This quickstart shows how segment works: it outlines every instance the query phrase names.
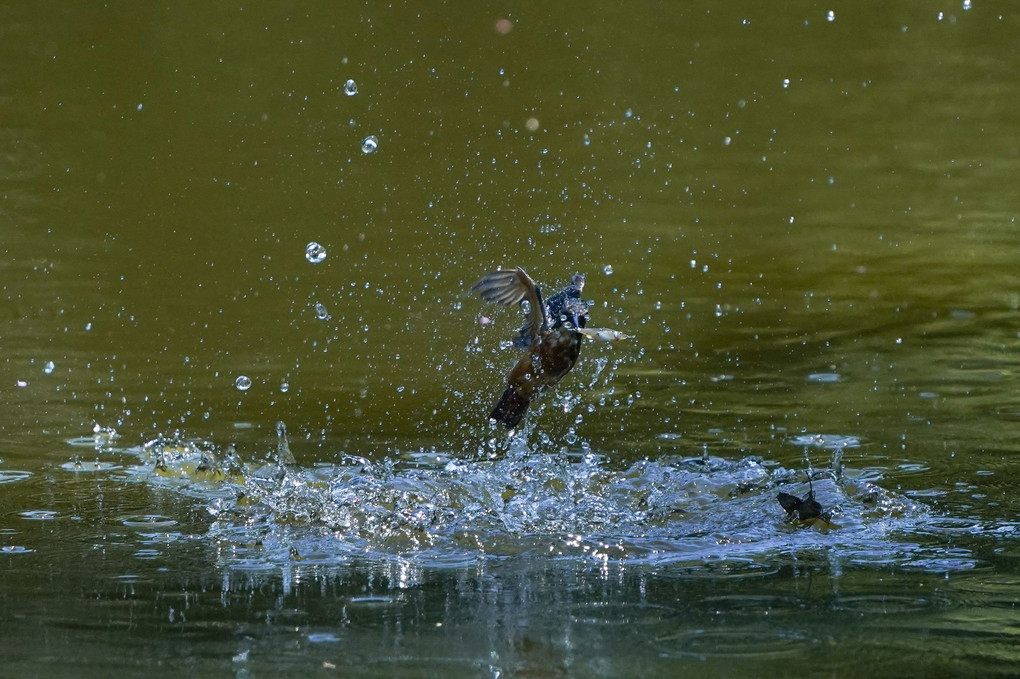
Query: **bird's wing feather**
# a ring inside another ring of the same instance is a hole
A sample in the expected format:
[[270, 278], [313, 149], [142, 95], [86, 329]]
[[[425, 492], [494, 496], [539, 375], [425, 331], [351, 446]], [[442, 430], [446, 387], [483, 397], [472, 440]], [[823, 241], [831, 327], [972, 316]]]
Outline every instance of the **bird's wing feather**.
[[498, 270], [484, 275], [472, 288], [483, 300], [509, 306], [515, 305], [527, 300], [529, 306], [527, 318], [522, 331], [532, 338], [537, 336], [546, 319], [540, 291], [535, 283], [521, 267], [511, 270]]

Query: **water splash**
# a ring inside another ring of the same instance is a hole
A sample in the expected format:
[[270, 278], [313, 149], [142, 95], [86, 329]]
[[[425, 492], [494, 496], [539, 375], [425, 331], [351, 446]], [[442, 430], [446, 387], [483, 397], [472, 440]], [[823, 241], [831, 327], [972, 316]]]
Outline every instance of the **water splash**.
[[375, 135], [371, 135], [363, 139], [361, 146], [362, 153], [367, 155], [374, 153], [377, 149], [379, 144], [378, 139]]
[[306, 260], [313, 264], [321, 263], [326, 258], [327, 254], [326, 248], [314, 241], [308, 243], [306, 247], [305, 254]]
[[[760, 568], [812, 555], [871, 565], [876, 561], [948, 568], [938, 540], [929, 545], [916, 537], [932, 529], [933, 517], [924, 505], [881, 488], [878, 472], [844, 469], [841, 476], [819, 469], [813, 474], [810, 488], [832, 518], [827, 521], [790, 522], [776, 499], [778, 491], [805, 496], [810, 485], [803, 470], [786, 469], [756, 457], [728, 460], [706, 454], [700, 457], [665, 457], [618, 467], [586, 448], [550, 453], [530, 448], [523, 439], [497, 460], [465, 460], [437, 450], [407, 452], [380, 461], [345, 455], [335, 464], [305, 468], [295, 463], [283, 422], [278, 424], [275, 454], [261, 465], [241, 463], [232, 448], [221, 452], [211, 444], [176, 435], [156, 439], [133, 451], [142, 461], [130, 476], [173, 487], [203, 500], [214, 521], [208, 533], [239, 561], [226, 564], [246, 568], [273, 568], [296, 559], [331, 565], [353, 558], [401, 559], [430, 564], [462, 565], [492, 558], [563, 559], [638, 564], [695, 566], [736, 562]], [[957, 555], [950, 568], [971, 567], [970, 555]]]

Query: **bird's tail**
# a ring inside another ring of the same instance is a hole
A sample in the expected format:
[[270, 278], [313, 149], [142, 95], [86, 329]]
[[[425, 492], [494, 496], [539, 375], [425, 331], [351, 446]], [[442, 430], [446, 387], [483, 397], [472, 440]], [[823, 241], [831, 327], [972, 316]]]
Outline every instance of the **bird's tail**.
[[505, 390], [502, 396], [490, 414], [489, 419], [497, 422], [509, 429], [515, 429], [522, 419], [530, 403], [530, 397], [520, 394], [511, 384]]

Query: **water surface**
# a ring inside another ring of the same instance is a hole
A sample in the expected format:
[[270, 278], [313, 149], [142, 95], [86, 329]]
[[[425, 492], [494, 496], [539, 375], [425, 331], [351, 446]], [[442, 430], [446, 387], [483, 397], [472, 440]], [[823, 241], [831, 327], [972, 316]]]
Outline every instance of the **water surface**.
[[[1010, 469], [1020, 448], [1017, 136], [1017, 13], [1003, 3], [940, 5], [563, 7], [436, 6], [52, 7], [5, 3], [0, 10], [6, 68], [0, 80], [0, 347], [0, 620], [5, 668], [16, 676], [137, 676], [186, 672], [194, 676], [660, 676], [1013, 674], [1018, 663], [1018, 485]], [[516, 353], [501, 346], [517, 331], [519, 313], [482, 304], [468, 289], [487, 270], [519, 265], [550, 290], [585, 272], [593, 322], [636, 336], [626, 343], [586, 345], [577, 366], [513, 437], [484, 421]], [[814, 492], [829, 520], [790, 521], [775, 496]]]

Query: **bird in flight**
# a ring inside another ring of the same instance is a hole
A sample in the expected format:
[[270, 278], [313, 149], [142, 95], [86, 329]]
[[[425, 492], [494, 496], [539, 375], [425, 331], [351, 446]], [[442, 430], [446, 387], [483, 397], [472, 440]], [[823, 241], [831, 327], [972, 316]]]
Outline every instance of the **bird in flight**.
[[539, 285], [522, 268], [502, 269], [484, 275], [472, 288], [483, 300], [508, 306], [521, 305], [525, 313], [525, 321], [512, 343], [524, 352], [507, 377], [507, 386], [488, 418], [512, 430], [518, 426], [533, 399], [555, 384], [572, 369], [578, 358], [583, 338], [612, 342], [629, 337], [608, 328], [586, 328], [589, 317], [590, 304], [580, 298], [586, 280], [582, 274], [575, 274], [567, 286], [544, 301]]

